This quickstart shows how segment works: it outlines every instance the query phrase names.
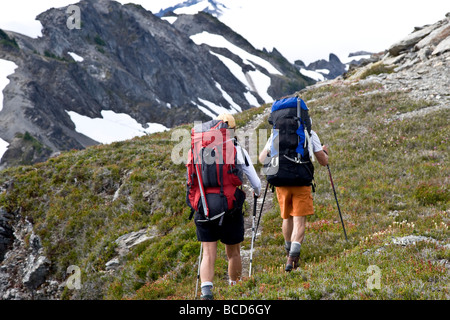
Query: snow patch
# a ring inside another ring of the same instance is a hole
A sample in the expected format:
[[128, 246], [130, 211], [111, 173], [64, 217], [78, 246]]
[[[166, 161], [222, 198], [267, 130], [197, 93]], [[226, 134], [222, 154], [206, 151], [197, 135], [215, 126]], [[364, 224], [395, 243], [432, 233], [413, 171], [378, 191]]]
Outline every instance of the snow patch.
[[212, 112], [207, 108], [197, 103], [198, 102], [191, 101], [191, 103], [195, 105], [196, 107], [197, 105], [197, 108], [208, 116], [212, 118], [210, 119], [214, 119], [217, 115]]
[[232, 97], [226, 92], [223, 90], [220, 84], [216, 82], [215, 84], [217, 88], [221, 91], [223, 96], [234, 110], [234, 111], [229, 112], [231, 113], [242, 112], [242, 108], [237, 104], [233, 101]]
[[236, 113], [234, 112], [230, 112], [230, 110], [221, 106], [219, 106], [214, 103], [204, 99], [198, 98], [199, 101], [209, 109], [211, 110], [214, 115], [213, 118], [218, 115], [224, 113]]
[[258, 101], [254, 95], [252, 93], [247, 91], [247, 92], [244, 93], [244, 95], [247, 100], [251, 106], [258, 106], [260, 105]]
[[[271, 79], [260, 71], [252, 71], [244, 73], [239, 65], [232, 60], [222, 55], [210, 51], [210, 53], [214, 55], [219, 58], [222, 62], [238, 80], [244, 84], [249, 91], [253, 91], [259, 94], [267, 104], [275, 100], [267, 93], [271, 83]], [[252, 94], [251, 96], [252, 98], [248, 99], [250, 97], [247, 93], [245, 95], [247, 99], [252, 106], [259, 106], [259, 104]]]
[[253, 71], [249, 71], [247, 74], [249, 78], [253, 83], [256, 89], [255, 91], [260, 95], [263, 100], [267, 103], [273, 102], [275, 100], [268, 94], [268, 90], [271, 84], [271, 79], [267, 76], [261, 72], [257, 70]]
[[93, 119], [79, 114], [73, 111], [66, 111], [74, 122], [76, 129], [76, 131], [85, 135], [96, 141], [104, 144], [131, 139], [137, 136], [141, 136], [157, 132], [161, 132], [169, 129], [161, 124], [155, 123], [147, 123], [148, 127], [145, 128], [129, 115], [122, 113], [116, 113], [110, 110], [105, 110], [101, 111], [102, 118], [95, 118]]
[[234, 76], [246, 86], [249, 88], [249, 86], [252, 90], [255, 88], [251, 88], [250, 85], [247, 80], [244, 73], [242, 72], [242, 68], [236, 63], [232, 60], [222, 55], [210, 51], [211, 54], [216, 56], [230, 71]]
[[313, 79], [317, 81], [324, 81], [325, 79], [324, 75], [318, 72], [301, 68], [300, 70], [301, 74], [312, 79]]
[[267, 61], [259, 57], [249, 53], [248, 52], [233, 44], [227, 40], [221, 35], [213, 34], [204, 31], [201, 33], [195, 34], [190, 37], [197, 45], [206, 44], [213, 47], [221, 48], [225, 48], [237, 55], [243, 59], [245, 63], [252, 65], [257, 64], [266, 69], [269, 73], [273, 74], [282, 75], [274, 66]]
[[0, 110], [2, 110], [3, 106], [3, 91], [9, 83], [10, 81], [8, 78], [8, 76], [14, 73], [16, 68], [18, 68], [18, 66], [13, 62], [6, 60], [0, 59]]
[[313, 71], [323, 74], [329, 74], [330, 72], [330, 70], [326, 69], [317, 69]]
[[[192, 5], [186, 5], [188, 6], [178, 8], [174, 10], [174, 13], [179, 14], [195, 14], [201, 11], [205, 11], [216, 12], [220, 15], [225, 7], [223, 4], [217, 3], [218, 6], [217, 9], [207, 0], [202, 0], [204, 1], [199, 1], [199, 2]], [[180, 3], [182, 3], [181, 0]]]
[[[234, 107], [232, 105], [232, 110], [226, 108], [221, 106], [219, 106], [212, 102], [204, 99], [198, 98], [198, 99], [200, 103], [191, 100], [191, 103], [198, 107], [198, 109], [213, 119], [217, 117], [219, 115], [225, 113], [230, 114], [234, 114], [241, 111], [238, 111], [239, 107], [240, 108], [236, 103]], [[227, 96], [228, 96], [231, 101], [232, 101], [231, 97], [226, 94], [226, 92], [222, 91], [223, 94], [224, 92], [224, 98], [227, 99], [226, 95]], [[219, 86], [221, 85], [216, 84], [220, 90], [223, 90]]]
[[4, 140], [0, 138], [0, 161], [4, 154], [7, 150], [8, 149], [9, 143]]
[[73, 52], [68, 52], [69, 55], [77, 62], [83, 62], [84, 60], [84, 58], [80, 56]]

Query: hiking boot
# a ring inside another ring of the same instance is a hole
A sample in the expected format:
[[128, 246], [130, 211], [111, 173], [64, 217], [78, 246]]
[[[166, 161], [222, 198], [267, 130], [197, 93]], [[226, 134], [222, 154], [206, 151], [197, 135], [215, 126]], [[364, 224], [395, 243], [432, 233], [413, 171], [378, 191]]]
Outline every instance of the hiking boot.
[[289, 257], [288, 257], [285, 269], [286, 272], [289, 272], [294, 269], [297, 269], [299, 265], [299, 256], [294, 257], [289, 255]]

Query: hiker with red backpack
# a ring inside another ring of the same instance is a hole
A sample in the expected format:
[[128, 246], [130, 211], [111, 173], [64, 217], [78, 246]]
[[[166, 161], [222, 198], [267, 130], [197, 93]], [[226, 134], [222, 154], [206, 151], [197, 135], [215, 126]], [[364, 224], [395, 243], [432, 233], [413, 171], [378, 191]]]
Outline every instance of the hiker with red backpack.
[[229, 284], [234, 284], [239, 280], [242, 272], [242, 265], [240, 253], [240, 244], [244, 239], [244, 222], [242, 209], [245, 199], [245, 193], [242, 189], [243, 173], [248, 179], [253, 189], [254, 196], [258, 197], [261, 190], [261, 182], [246, 150], [239, 145], [234, 135], [234, 130], [236, 126], [234, 117], [229, 114], [221, 114], [215, 119], [205, 123], [197, 124], [191, 131], [191, 147], [188, 158], [187, 169], [187, 203], [191, 210], [197, 230], [197, 239], [201, 242], [198, 277], [201, 281], [201, 298], [205, 300], [214, 299], [212, 293], [214, 273], [214, 267], [217, 254], [217, 241], [224, 242], [228, 263]]
[[311, 128], [311, 121], [306, 104], [298, 97], [279, 99], [273, 103], [271, 113], [269, 117], [269, 122], [273, 127], [272, 133], [259, 157], [259, 161], [265, 164], [264, 170], [269, 184], [276, 187], [276, 192], [283, 221], [282, 228], [287, 256], [285, 271], [289, 272], [298, 267], [299, 263], [301, 245], [304, 239], [306, 218], [314, 213], [312, 192], [314, 187], [314, 167], [312, 163], [315, 157], [321, 166], [328, 166], [328, 151], [326, 146], [322, 146], [319, 137]]

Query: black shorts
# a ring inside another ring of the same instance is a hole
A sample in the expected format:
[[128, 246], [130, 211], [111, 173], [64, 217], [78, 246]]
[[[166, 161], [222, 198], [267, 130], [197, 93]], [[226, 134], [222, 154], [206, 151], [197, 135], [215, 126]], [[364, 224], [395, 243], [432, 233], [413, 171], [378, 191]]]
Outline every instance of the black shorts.
[[220, 218], [204, 222], [199, 220], [204, 220], [204, 215], [195, 212], [194, 220], [197, 228], [197, 239], [202, 242], [211, 242], [220, 241], [225, 244], [230, 245], [241, 243], [244, 239], [244, 218], [241, 210], [232, 214], [228, 213], [224, 214], [222, 221], [220, 226]]

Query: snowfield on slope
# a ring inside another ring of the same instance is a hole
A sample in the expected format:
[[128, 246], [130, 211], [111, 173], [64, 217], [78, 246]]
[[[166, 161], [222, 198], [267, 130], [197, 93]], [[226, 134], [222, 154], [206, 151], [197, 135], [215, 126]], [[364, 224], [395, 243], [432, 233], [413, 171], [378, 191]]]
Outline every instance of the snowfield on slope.
[[110, 110], [101, 110], [102, 118], [95, 118], [93, 119], [79, 114], [73, 111], [66, 111], [76, 126], [76, 131], [85, 135], [98, 142], [104, 144], [131, 139], [134, 137], [169, 130], [164, 126], [157, 123], [147, 123], [148, 127], [145, 128], [129, 115], [122, 113], [116, 113]]
[[[221, 35], [213, 34], [212, 34], [205, 31], [189, 37], [198, 45], [206, 44], [212, 47], [229, 49], [229, 51], [238, 56], [247, 64], [251, 65], [256, 69], [255, 64], [265, 69], [272, 74], [281, 75], [281, 73], [271, 64], [267, 61], [244, 50], [230, 42]], [[242, 68], [230, 59], [216, 53], [212, 52], [210, 53], [216, 56], [227, 66], [231, 73], [247, 87], [249, 91], [252, 90], [257, 92], [267, 104], [275, 100], [267, 92], [271, 82], [270, 78], [266, 75], [258, 70], [252, 71], [246, 73], [242, 72]], [[253, 99], [250, 99], [249, 103], [254, 105]]]

